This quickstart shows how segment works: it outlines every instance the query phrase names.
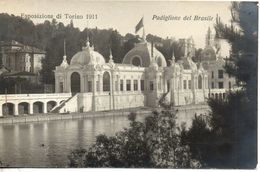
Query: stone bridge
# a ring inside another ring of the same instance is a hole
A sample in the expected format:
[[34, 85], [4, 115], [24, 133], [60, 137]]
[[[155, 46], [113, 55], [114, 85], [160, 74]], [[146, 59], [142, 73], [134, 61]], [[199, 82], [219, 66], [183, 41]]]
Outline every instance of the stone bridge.
[[[210, 89], [208, 93], [208, 97], [214, 98], [217, 99], [226, 99], [227, 97], [227, 93], [228, 95], [231, 90], [221, 89]], [[238, 90], [240, 89], [232, 89], [232, 91]]]
[[210, 89], [208, 93], [208, 97], [214, 98], [217, 99], [226, 99], [228, 92], [226, 89]]
[[52, 93], [50, 94], [12, 94], [0, 95], [0, 117], [3, 116], [13, 115], [28, 114], [47, 113], [51, 111], [54, 108], [58, 106], [64, 101], [68, 99], [72, 96], [71, 93]]

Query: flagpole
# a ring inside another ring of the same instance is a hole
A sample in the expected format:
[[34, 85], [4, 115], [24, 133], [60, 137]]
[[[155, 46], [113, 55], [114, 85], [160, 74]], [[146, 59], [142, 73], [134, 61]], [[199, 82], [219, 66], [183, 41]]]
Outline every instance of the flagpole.
[[135, 28], [135, 32], [137, 35], [137, 32], [141, 29], [143, 29], [143, 34], [141, 38], [144, 42], [145, 40], [145, 31], [143, 23], [143, 18], [144, 20], [143, 16], [140, 21], [138, 23]]
[[143, 35], [142, 38], [143, 36], [143, 41], [146, 42], [145, 30], [144, 23], [144, 14], [142, 18], [143, 18]]

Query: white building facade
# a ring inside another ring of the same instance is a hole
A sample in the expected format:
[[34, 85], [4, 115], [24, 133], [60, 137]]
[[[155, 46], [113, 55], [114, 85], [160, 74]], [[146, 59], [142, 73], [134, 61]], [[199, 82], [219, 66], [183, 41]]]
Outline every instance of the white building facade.
[[[175, 106], [200, 103], [205, 102], [208, 95], [208, 72], [203, 69], [202, 65], [195, 64], [191, 59], [190, 53], [186, 53], [182, 60], [175, 62], [175, 57], [172, 55], [171, 65], [167, 66], [165, 58], [160, 52], [144, 39], [143, 41], [135, 45], [135, 47], [127, 53], [123, 59], [122, 64], [114, 63], [112, 54], [110, 52], [110, 60], [106, 63], [104, 57], [93, 49], [87, 40], [86, 46], [72, 57], [69, 65], [66, 59], [66, 55], [64, 55], [63, 61], [60, 66], [57, 66], [55, 70], [55, 89], [56, 93], [68, 93], [72, 92], [74, 96], [61, 107], [59, 108], [60, 112], [73, 111], [94, 111], [120, 109], [145, 106], [152, 107], [158, 107], [160, 101], [164, 98], [170, 103]], [[185, 50], [189, 50], [191, 44], [186, 43]]]
[[79, 52], [74, 55], [69, 63], [67, 62], [66, 51], [64, 51], [63, 62], [54, 70], [55, 76], [55, 93], [51, 94], [28, 94], [0, 95], [0, 116], [11, 115], [46, 113], [57, 113], [78, 112], [97, 111], [123, 109], [137, 107], [159, 107], [162, 101], [175, 106], [205, 103], [209, 97], [225, 99], [229, 91], [235, 88], [235, 79], [228, 76], [224, 71], [225, 60], [217, 52], [213, 47], [212, 41], [208, 41], [212, 39], [210, 31], [206, 37], [206, 46], [202, 53], [202, 58], [199, 64], [194, 63], [191, 58], [195, 54], [193, 38], [183, 39], [181, 41], [184, 51], [184, 55], [180, 60], [176, 61], [173, 53], [171, 60], [171, 64], [167, 66], [166, 59], [160, 52], [144, 39], [139, 43], [124, 56], [122, 63], [114, 63], [111, 51], [108, 63], [100, 53], [97, 53], [87, 40], [85, 46]]

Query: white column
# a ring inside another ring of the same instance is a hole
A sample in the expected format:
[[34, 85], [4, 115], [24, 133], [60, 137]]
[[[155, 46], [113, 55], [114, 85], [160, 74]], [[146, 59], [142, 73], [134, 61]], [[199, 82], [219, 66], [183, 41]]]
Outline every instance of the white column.
[[102, 75], [98, 75], [99, 88], [99, 92], [100, 92], [104, 91], [102, 89], [102, 84], [101, 79], [102, 81]]
[[29, 114], [33, 114], [33, 103], [29, 103]]
[[63, 77], [63, 82], [64, 80], [63, 85], [63, 92], [62, 93], [66, 92], [67, 88], [67, 81], [66, 74], [64, 74]]
[[87, 78], [85, 74], [83, 77], [84, 86], [83, 89], [84, 92], [87, 92], [87, 86], [88, 82], [87, 84]]
[[100, 92], [103, 92], [103, 75], [100, 75]]
[[141, 89], [141, 78], [138, 78], [137, 83], [138, 81], [138, 90], [140, 93]]
[[110, 103], [111, 102], [110, 106], [110, 110], [113, 109], [115, 109], [115, 101], [114, 96], [115, 86], [114, 82], [115, 84], [115, 80], [116, 76], [115, 78], [114, 72], [111, 72], [110, 85], [110, 91], [111, 89], [110, 94], [110, 101], [111, 99]]
[[55, 93], [59, 93], [60, 92], [59, 83], [59, 79], [57, 75], [55, 75]]
[[163, 78], [163, 88], [165, 94], [167, 91], [167, 81], [165, 75]]
[[92, 89], [93, 95], [93, 99], [92, 106], [93, 104], [92, 109], [94, 111], [96, 111], [96, 101], [95, 103], [96, 95], [96, 78], [97, 76], [98, 75], [94, 74], [91, 76], [93, 77], [92, 82], [93, 88]]
[[85, 82], [83, 74], [81, 74], [80, 77], [80, 92], [83, 93], [84, 91]]
[[125, 93], [126, 89], [126, 79], [124, 77], [123, 82], [123, 90]]
[[119, 76], [118, 89], [119, 87], [119, 92], [121, 92], [121, 78]]
[[181, 75], [180, 80], [180, 89], [182, 92], [183, 88], [183, 77]]
[[134, 81], [132, 77], [130, 80], [130, 90], [133, 91], [134, 90], [133, 85], [134, 84], [133, 81]]
[[3, 115], [2, 108], [2, 104], [0, 104], [0, 117], [4, 116]]
[[47, 102], [43, 102], [43, 113], [47, 113]]
[[71, 74], [65, 77], [69, 77], [67, 78], [66, 87], [66, 91], [67, 93], [71, 93], [71, 77], [70, 79]]
[[86, 75], [85, 78], [85, 85], [86, 83], [85, 88], [86, 92], [88, 92], [89, 87], [88, 89], [89, 86], [88, 85], [89, 75]]
[[175, 75], [171, 80], [171, 102], [173, 105], [174, 107], [175, 105]]
[[14, 104], [14, 114], [15, 116], [19, 115], [18, 106], [18, 104]]

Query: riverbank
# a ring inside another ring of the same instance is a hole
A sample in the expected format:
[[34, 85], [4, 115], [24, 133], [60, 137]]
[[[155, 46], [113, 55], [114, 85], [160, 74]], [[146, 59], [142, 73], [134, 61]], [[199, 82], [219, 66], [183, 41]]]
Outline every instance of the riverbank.
[[9, 124], [22, 123], [39, 122], [43, 121], [62, 120], [76, 119], [85, 118], [89, 118], [98, 117], [111, 116], [128, 115], [132, 112], [135, 112], [139, 114], [148, 114], [152, 112], [152, 110], [151, 108], [141, 107], [139, 108], [132, 108], [119, 110], [107, 111], [92, 112], [76, 113], [70, 113], [58, 114], [60, 113], [55, 114], [53, 113], [41, 114], [17, 116], [13, 116], [0, 118], [0, 125], [3, 124]]
[[[153, 110], [156, 110], [154, 108], [144, 107], [140, 107], [138, 108], [133, 108], [117, 110], [109, 111], [90, 112], [78, 113], [54, 114], [53, 113], [43, 114], [13, 116], [8, 117], [0, 118], [0, 125], [3, 124], [28, 123], [35, 122], [47, 121], [60, 120], [68, 120], [72, 119], [89, 118], [100, 117], [111, 116], [128, 115], [132, 112], [135, 112], [139, 114], [151, 114]], [[195, 113], [200, 114], [202, 109], [203, 113], [205, 113], [209, 110], [208, 106], [204, 104], [199, 104], [201, 105], [195, 105], [179, 106], [174, 108], [174, 110], [178, 110], [175, 112], [181, 111], [185, 112], [184, 115], [178, 116], [177, 112], [177, 117], [179, 122], [186, 122], [190, 123]]]

